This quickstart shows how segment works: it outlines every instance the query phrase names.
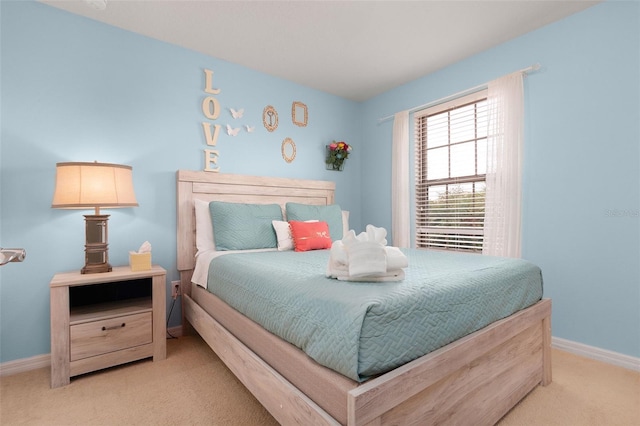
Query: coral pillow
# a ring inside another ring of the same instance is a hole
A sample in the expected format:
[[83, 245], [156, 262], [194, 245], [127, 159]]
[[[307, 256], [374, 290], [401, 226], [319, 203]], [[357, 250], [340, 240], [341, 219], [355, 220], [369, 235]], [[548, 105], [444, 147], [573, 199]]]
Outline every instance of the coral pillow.
[[294, 249], [298, 252], [320, 249], [331, 249], [332, 243], [327, 222], [322, 221], [318, 222], [289, 221], [294, 244]]

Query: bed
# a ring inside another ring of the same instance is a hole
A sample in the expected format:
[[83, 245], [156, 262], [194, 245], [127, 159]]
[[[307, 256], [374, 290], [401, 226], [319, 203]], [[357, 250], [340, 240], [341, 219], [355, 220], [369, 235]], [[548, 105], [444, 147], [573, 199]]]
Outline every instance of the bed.
[[546, 385], [551, 382], [550, 350], [550, 324], [551, 302], [545, 299], [394, 369], [364, 381], [355, 380], [319, 364], [295, 346], [282, 340], [228, 305], [220, 298], [192, 283], [195, 261], [196, 246], [194, 200], [261, 204], [295, 202], [321, 206], [334, 204], [334, 183], [330, 182], [224, 174], [181, 170], [177, 172], [178, 206], [177, 238], [178, 268], [180, 272], [185, 333], [195, 329], [228, 367], [281, 424], [338, 424], [361, 425], [404, 424], [494, 424], [538, 384]]

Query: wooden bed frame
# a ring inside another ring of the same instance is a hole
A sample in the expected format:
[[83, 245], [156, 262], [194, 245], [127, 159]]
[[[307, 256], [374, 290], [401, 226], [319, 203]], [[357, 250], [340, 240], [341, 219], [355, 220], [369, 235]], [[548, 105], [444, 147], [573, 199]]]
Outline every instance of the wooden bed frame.
[[[452, 424], [493, 425], [539, 384], [546, 385], [551, 382], [550, 328], [551, 300], [544, 299], [536, 304], [394, 370], [362, 384], [347, 393], [347, 425], [425, 424]], [[177, 253], [183, 304], [183, 327], [191, 324], [218, 356], [280, 424], [335, 425], [340, 423], [253, 352], [190, 298], [195, 252], [195, 226], [194, 199], [252, 203], [278, 203], [282, 205], [287, 201], [324, 205], [334, 203], [334, 182], [262, 177], [182, 170], [177, 172]]]

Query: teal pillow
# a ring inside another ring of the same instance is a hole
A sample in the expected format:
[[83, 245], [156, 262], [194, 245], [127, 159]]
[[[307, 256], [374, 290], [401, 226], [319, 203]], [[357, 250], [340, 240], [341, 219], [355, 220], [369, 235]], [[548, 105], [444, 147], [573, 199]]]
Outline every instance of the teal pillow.
[[341, 240], [343, 237], [343, 232], [342, 211], [339, 205], [335, 204], [323, 206], [321, 205], [311, 205], [295, 203], [286, 203], [286, 212], [287, 220], [305, 221], [310, 220], [317, 220], [327, 222], [329, 229], [330, 236], [332, 241]]
[[277, 247], [277, 239], [272, 224], [273, 220], [283, 220], [281, 207], [277, 204], [247, 204], [212, 201], [209, 205], [212, 221], [216, 250], [239, 250]]

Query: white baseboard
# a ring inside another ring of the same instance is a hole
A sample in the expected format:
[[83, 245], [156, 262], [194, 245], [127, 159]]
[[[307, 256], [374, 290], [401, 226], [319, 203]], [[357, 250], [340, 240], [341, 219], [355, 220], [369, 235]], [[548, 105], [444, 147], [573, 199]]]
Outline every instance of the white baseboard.
[[50, 354], [45, 354], [27, 358], [26, 358], [5, 362], [0, 364], [0, 377], [6, 376], [50, 366]]
[[[26, 358], [0, 363], [0, 377], [7, 376], [41, 368], [50, 367], [50, 354], [45, 354], [27, 358]], [[167, 337], [182, 337], [182, 326], [177, 326], [167, 329]]]
[[556, 337], [552, 337], [552, 347], [561, 350], [609, 364], [615, 365], [635, 371], [640, 371], [640, 358], [630, 356], [611, 351]]
[[[552, 347], [561, 350], [610, 364], [636, 371], [640, 371], [640, 358], [630, 356], [614, 352], [556, 337], [552, 337]], [[7, 376], [40, 368], [50, 367], [50, 353], [27, 358], [0, 363], [0, 377]], [[182, 326], [177, 326], [167, 329], [168, 335], [175, 337], [182, 337]]]

